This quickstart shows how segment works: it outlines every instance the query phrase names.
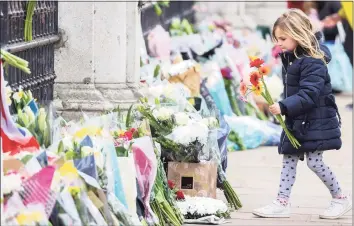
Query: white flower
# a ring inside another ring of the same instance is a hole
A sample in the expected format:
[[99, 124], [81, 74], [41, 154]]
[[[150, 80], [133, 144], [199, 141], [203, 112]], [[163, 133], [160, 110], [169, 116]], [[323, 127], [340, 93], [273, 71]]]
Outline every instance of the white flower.
[[202, 144], [207, 144], [208, 132], [209, 131], [207, 126], [201, 123], [199, 123], [193, 122], [195, 123], [191, 123], [186, 126], [182, 126], [175, 128], [173, 132], [169, 137], [177, 143], [184, 145], [187, 145], [192, 142], [196, 140], [197, 140]]
[[187, 125], [189, 121], [189, 117], [186, 113], [182, 112], [179, 112], [174, 115], [177, 125]]
[[162, 107], [162, 108], [154, 110], [153, 113], [154, 117], [157, 118], [157, 119], [162, 121], [170, 119], [173, 113], [173, 111], [171, 109]]
[[214, 199], [205, 197], [195, 197], [185, 196], [185, 200], [183, 201], [177, 201], [177, 205], [183, 215], [187, 215], [188, 213], [192, 215], [215, 215], [217, 212], [222, 213], [228, 212], [228, 208], [226, 204], [221, 200]]
[[22, 188], [22, 183], [21, 176], [18, 174], [8, 174], [10, 175], [5, 175], [2, 179], [2, 190], [4, 194], [8, 194], [12, 192], [13, 191], [20, 191], [24, 188]]
[[19, 91], [14, 93], [13, 95], [13, 99], [17, 102], [15, 103], [20, 103], [22, 98], [23, 98], [24, 94], [24, 93], [21, 86], [19, 87]]
[[218, 125], [218, 120], [214, 117], [207, 117], [209, 118], [204, 118], [202, 119], [202, 123], [209, 127], [210, 129], [218, 127], [219, 123]]

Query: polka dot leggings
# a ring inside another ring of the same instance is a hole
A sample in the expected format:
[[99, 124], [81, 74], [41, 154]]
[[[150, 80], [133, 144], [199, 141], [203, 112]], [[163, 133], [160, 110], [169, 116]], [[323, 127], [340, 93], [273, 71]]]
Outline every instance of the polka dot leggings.
[[[329, 190], [333, 198], [341, 196], [341, 189], [337, 181], [335, 176], [331, 170], [324, 163], [322, 159], [323, 151], [316, 151], [312, 152], [306, 153], [307, 166], [319, 177]], [[291, 191], [295, 181], [297, 163], [301, 156], [299, 155], [283, 155], [283, 166], [281, 174], [280, 184], [278, 196], [278, 200], [282, 200], [286, 201], [289, 199]]]

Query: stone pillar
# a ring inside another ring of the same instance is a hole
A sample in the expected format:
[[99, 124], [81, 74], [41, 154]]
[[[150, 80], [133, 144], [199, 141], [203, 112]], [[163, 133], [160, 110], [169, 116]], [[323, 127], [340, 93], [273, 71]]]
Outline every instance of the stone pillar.
[[75, 118], [80, 115], [82, 111], [90, 114], [106, 110], [119, 105], [124, 109], [129, 107], [131, 103], [135, 102], [138, 96], [137, 91], [140, 76], [139, 69], [140, 63], [139, 58], [140, 38], [139, 34], [140, 22], [140, 15], [138, 11], [137, 2], [59, 2], [59, 26], [62, 36], [62, 40], [57, 49], [55, 55], [55, 68], [57, 76], [55, 88], [56, 107], [62, 114], [65, 118]]

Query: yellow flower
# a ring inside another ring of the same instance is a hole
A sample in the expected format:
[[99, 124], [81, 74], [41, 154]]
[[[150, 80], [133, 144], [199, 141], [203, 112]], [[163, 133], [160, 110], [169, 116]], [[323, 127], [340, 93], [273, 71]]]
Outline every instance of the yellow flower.
[[17, 222], [18, 220], [19, 225], [30, 225], [36, 222], [44, 221], [45, 217], [41, 212], [37, 211], [34, 212], [30, 213], [25, 213], [19, 214], [16, 218]]
[[65, 162], [59, 170], [61, 176], [64, 177], [68, 177], [72, 179], [74, 179], [78, 178], [79, 175], [77, 170], [74, 166], [73, 162], [72, 161], [69, 161]]
[[262, 94], [263, 90], [263, 85], [261, 83], [257, 83], [259, 84], [255, 86], [253, 84], [252, 89], [252, 90], [255, 94], [256, 95], [258, 96]]
[[77, 131], [74, 136], [76, 138], [81, 138], [79, 139], [83, 138], [88, 135], [89, 136], [101, 136], [102, 134], [102, 129], [98, 127], [92, 126], [83, 128], [82, 129]]
[[80, 189], [81, 190], [79, 186], [72, 186], [68, 187], [68, 189], [71, 195], [74, 196], [78, 195], [80, 193]]

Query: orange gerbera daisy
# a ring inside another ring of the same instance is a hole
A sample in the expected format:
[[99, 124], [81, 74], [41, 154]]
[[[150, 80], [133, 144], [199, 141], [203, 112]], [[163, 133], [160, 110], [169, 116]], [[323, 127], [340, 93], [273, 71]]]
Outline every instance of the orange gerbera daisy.
[[259, 68], [260, 73], [263, 75], [268, 75], [270, 71], [270, 68], [267, 66], [263, 66]]
[[240, 92], [243, 97], [245, 95], [247, 91], [247, 87], [245, 83], [244, 82], [240, 82]]
[[261, 77], [258, 71], [253, 71], [252, 73], [251, 71], [250, 78], [250, 82], [253, 83], [251, 84], [255, 86], [258, 85], [260, 77]]
[[265, 61], [259, 58], [255, 58], [257, 59], [253, 59], [250, 63], [250, 67], [255, 67], [259, 68], [264, 62]]
[[262, 94], [263, 90], [263, 87], [261, 83], [259, 83], [255, 86], [254, 84], [252, 87], [252, 89], [256, 96], [257, 95], [258, 96]]

